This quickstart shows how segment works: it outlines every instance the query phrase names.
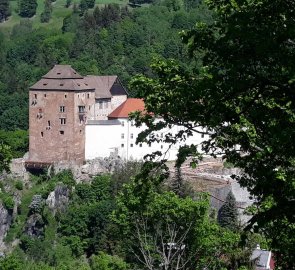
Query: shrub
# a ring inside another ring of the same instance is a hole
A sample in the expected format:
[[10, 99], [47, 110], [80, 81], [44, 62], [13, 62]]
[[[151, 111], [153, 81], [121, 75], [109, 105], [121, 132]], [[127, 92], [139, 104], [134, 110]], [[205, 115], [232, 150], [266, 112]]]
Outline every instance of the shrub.
[[15, 182], [15, 188], [18, 190], [23, 190], [23, 182], [20, 180], [19, 180]]

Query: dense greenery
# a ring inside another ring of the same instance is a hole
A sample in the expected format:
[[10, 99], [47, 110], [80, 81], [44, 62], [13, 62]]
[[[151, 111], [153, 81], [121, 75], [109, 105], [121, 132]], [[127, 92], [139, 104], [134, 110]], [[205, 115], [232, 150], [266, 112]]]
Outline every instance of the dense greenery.
[[35, 15], [37, 7], [37, 0], [19, 0], [19, 15], [22, 17], [27, 17], [29, 18]]
[[[215, 217], [211, 217], [207, 194], [193, 194], [194, 199], [188, 196], [181, 198], [170, 189], [166, 182], [167, 173], [158, 169], [151, 163], [142, 164], [134, 162], [129, 162], [111, 174], [97, 176], [93, 178], [90, 183], [76, 183], [70, 171], [63, 171], [55, 175], [49, 172], [36, 176], [32, 176], [29, 182], [22, 186], [20, 181], [10, 179], [2, 180], [1, 193], [0, 199], [5, 207], [12, 213], [14, 206], [13, 194], [17, 194], [20, 201], [14, 214], [14, 220], [5, 240], [8, 244], [19, 238], [19, 244], [12, 253], [0, 259], [0, 269], [36, 269], [40, 270], [66, 269], [90, 270], [173, 269], [181, 269], [194, 270], [207, 268], [212, 269], [250, 269], [249, 257], [255, 241], [249, 239], [245, 246], [241, 244], [242, 233], [225, 228], [219, 226]], [[47, 199], [52, 191], [61, 193], [55, 197], [59, 201], [53, 209]]]
[[0, 3], [0, 22], [4, 21], [9, 17], [10, 13], [10, 11], [9, 0], [1, 0]]
[[[294, 253], [291, 247], [294, 243], [295, 203], [294, 139], [295, 131], [294, 83], [295, 29], [294, 23], [295, 15], [295, 1], [265, 0], [217, 1], [209, 0], [207, 5], [217, 14], [214, 23], [198, 22], [194, 29], [182, 34], [183, 40], [188, 46], [192, 62], [199, 61], [200, 65], [191, 70], [185, 69], [175, 61], [158, 61], [153, 65], [155, 73], [153, 78], [139, 77], [134, 81], [134, 88], [144, 100], [148, 114], [135, 116], [139, 122], [145, 122], [150, 128], [141, 139], [153, 132], [174, 124], [184, 125], [187, 130], [174, 136], [166, 136], [166, 142], [176, 142], [195, 132], [209, 134], [209, 139], [202, 144], [202, 150], [213, 156], [219, 155], [235, 166], [242, 168], [244, 173], [236, 177], [240, 184], [248, 189], [256, 201], [254, 215], [247, 228], [264, 231], [272, 241], [272, 248], [275, 252], [277, 261], [283, 269], [293, 269], [295, 265]], [[183, 147], [179, 156], [182, 162], [187, 155], [193, 156], [197, 160], [202, 157], [195, 145]], [[163, 121], [154, 125], [151, 118], [161, 116]], [[280, 230], [279, 237], [274, 233], [276, 229]], [[207, 127], [203, 131], [198, 128]]]

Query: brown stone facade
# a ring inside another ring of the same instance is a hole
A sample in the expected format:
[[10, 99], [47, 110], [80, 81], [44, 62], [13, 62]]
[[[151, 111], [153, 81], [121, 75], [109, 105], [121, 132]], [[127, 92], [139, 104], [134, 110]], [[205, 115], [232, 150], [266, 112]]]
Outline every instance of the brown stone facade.
[[87, 113], [94, 102], [94, 90], [70, 91], [30, 90], [30, 96], [29, 100], [30, 104], [29, 113], [30, 144], [29, 151], [29, 161], [34, 162], [39, 162], [50, 163], [62, 161], [71, 161], [77, 164], [83, 164], [85, 155], [85, 123], [87, 119]]
[[[29, 158], [26, 163], [30, 167], [46, 165], [64, 161], [80, 165], [85, 161], [85, 127], [87, 119], [96, 120], [102, 118], [107, 119], [108, 114], [127, 99], [127, 92], [120, 82], [117, 76], [88, 76], [84, 77], [77, 73], [70, 65], [56, 65], [29, 89]], [[104, 104], [98, 104], [102, 100]]]

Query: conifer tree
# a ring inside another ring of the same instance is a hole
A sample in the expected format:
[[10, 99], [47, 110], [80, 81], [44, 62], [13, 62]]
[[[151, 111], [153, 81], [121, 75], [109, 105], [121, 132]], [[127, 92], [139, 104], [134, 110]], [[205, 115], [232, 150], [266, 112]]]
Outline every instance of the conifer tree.
[[44, 10], [41, 15], [41, 21], [42, 23], [46, 22], [50, 22], [49, 21], [51, 17], [52, 9], [52, 0], [45, 0], [44, 6]]
[[238, 226], [238, 211], [237, 207], [236, 200], [233, 193], [230, 191], [226, 198], [226, 200], [224, 204], [220, 209], [218, 213], [218, 221], [221, 226], [232, 230], [237, 230]]
[[29, 17], [29, 18], [35, 15], [36, 14], [37, 4], [37, 0], [20, 0], [19, 3], [19, 15], [22, 17]]
[[5, 21], [9, 16], [10, 15], [9, 2], [8, 0], [0, 0], [0, 22]]

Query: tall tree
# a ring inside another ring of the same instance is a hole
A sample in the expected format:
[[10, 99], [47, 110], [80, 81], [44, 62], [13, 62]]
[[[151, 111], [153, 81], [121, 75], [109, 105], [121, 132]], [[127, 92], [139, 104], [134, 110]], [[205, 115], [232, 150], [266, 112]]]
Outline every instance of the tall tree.
[[[198, 22], [196, 28], [182, 35], [183, 40], [188, 44], [192, 59], [201, 64], [191, 71], [184, 69], [174, 61], [163, 62], [159, 60], [154, 66], [154, 70], [157, 75], [154, 79], [139, 77], [133, 82], [133, 88], [139, 92], [145, 101], [147, 113], [144, 117], [139, 114], [134, 115], [138, 120], [147, 124], [151, 132], [173, 124], [179, 124], [187, 127], [186, 132], [166, 139], [170, 142], [174, 142], [195, 132], [204, 132], [197, 127], [205, 127], [209, 138], [202, 145], [202, 150], [214, 156], [220, 155], [236, 166], [242, 168], [244, 173], [235, 177], [243, 187], [247, 187], [256, 200], [256, 210], [248, 227], [260, 228], [269, 233], [269, 237], [275, 239], [272, 230], [264, 230], [276, 224], [280, 226], [286, 235], [285, 239], [293, 239], [295, 231], [295, 172], [294, 168], [295, 158], [295, 105], [294, 101], [295, 73], [295, 2], [290, 0], [229, 1], [225, 0], [218, 1], [208, 0], [208, 5], [216, 14], [216, 22], [209, 24]], [[273, 240], [272, 247], [276, 252], [278, 263], [281, 259], [288, 265], [287, 270], [295, 267], [295, 256], [292, 249], [284, 248], [292, 246]], [[193, 155], [197, 160], [200, 155], [195, 146], [187, 146], [181, 150], [182, 155]], [[151, 118], [161, 116], [163, 121], [154, 125]]]
[[36, 14], [37, 4], [37, 0], [20, 0], [19, 3], [19, 15], [22, 17], [27, 17], [29, 18], [35, 15]]
[[0, 0], [0, 22], [4, 21], [9, 17], [10, 13], [9, 0]]
[[237, 230], [238, 226], [238, 211], [236, 203], [236, 200], [232, 191], [230, 191], [226, 198], [226, 200], [225, 202], [219, 210], [218, 215], [218, 220], [219, 224], [223, 227], [229, 228], [229, 229], [234, 231]]

